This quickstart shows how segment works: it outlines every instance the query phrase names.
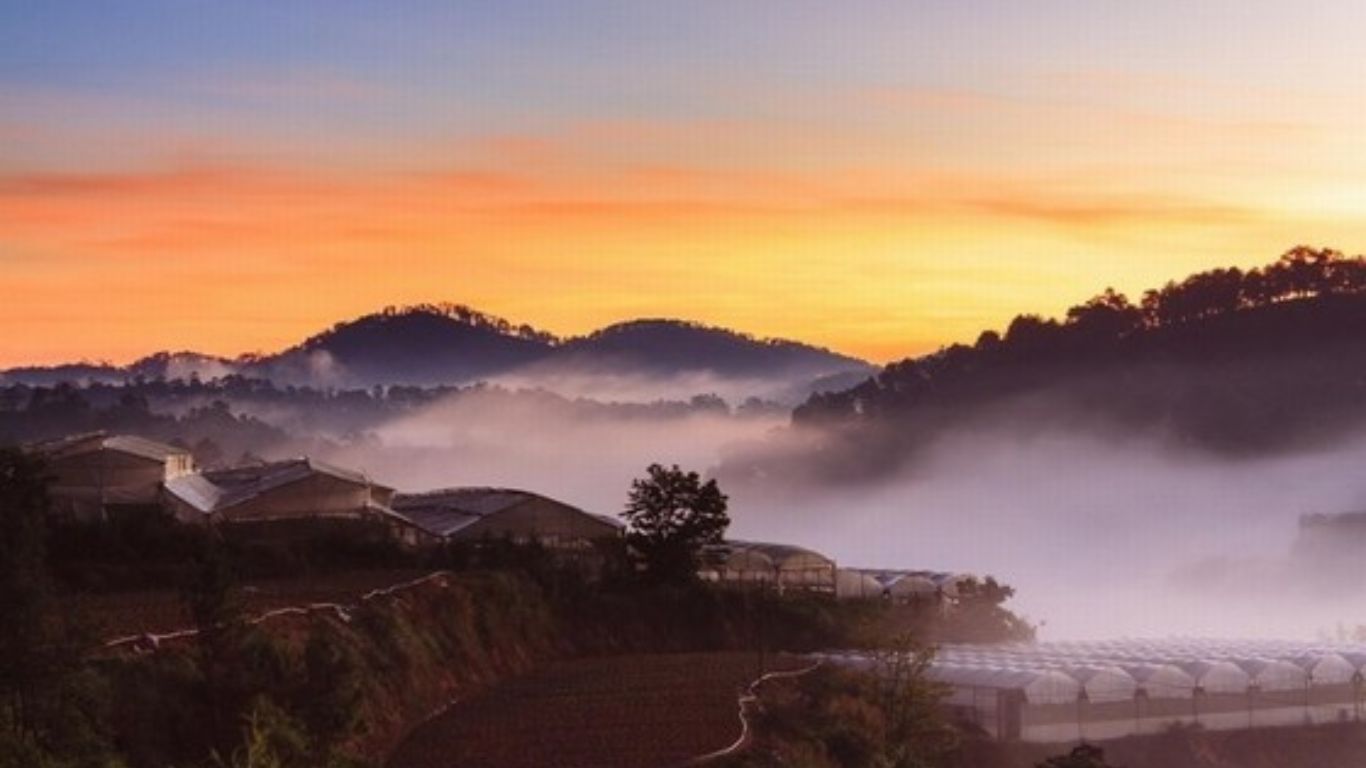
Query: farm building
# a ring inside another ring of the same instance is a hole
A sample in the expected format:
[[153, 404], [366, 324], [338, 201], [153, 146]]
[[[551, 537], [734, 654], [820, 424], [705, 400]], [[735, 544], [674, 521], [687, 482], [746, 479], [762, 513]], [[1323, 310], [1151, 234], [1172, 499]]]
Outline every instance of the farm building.
[[432, 539], [422, 529], [388, 507], [395, 495], [393, 489], [374, 482], [363, 474], [307, 458], [299, 458], [181, 476], [165, 482], [164, 501], [177, 519], [189, 523], [229, 524], [260, 529], [274, 536], [287, 536], [291, 527], [308, 536], [309, 523], [344, 520], [377, 523], [403, 544], [416, 545]]
[[54, 512], [59, 515], [84, 521], [105, 519], [113, 507], [157, 505], [163, 483], [192, 474], [194, 470], [193, 459], [187, 450], [139, 437], [124, 435], [110, 435], [101, 432], [59, 439], [33, 445], [30, 450], [44, 459], [49, 473], [53, 478], [50, 490]]
[[789, 589], [833, 593], [837, 590], [837, 569], [834, 561], [816, 552], [791, 545], [741, 541], [727, 541], [722, 543], [705, 547], [702, 554], [702, 567], [699, 574], [704, 581], [725, 584], [772, 584], [780, 591]]
[[947, 603], [958, 597], [959, 586], [966, 580], [974, 578], [966, 574], [897, 570], [841, 568], [837, 574], [836, 595], [842, 599], [886, 598], [899, 602], [915, 602], [919, 601]]
[[[1366, 646], [1330, 643], [1194, 640], [1171, 639], [983, 645], [949, 645], [938, 650], [927, 675], [950, 689], [946, 704], [959, 718], [976, 724], [996, 738], [1040, 742], [1101, 740], [1161, 731], [1175, 723], [1197, 725], [1212, 730], [1361, 720], [1366, 699], [1362, 676], [1366, 668]], [[858, 654], [833, 654], [831, 661], [864, 668], [876, 668], [872, 659]]]
[[622, 534], [623, 524], [609, 517], [592, 514], [573, 506], [529, 491], [501, 488], [466, 487], [444, 489], [421, 493], [394, 495], [392, 508], [432, 535], [448, 542], [474, 542], [505, 539], [518, 543], [538, 542], [547, 547], [559, 550], [589, 550], [596, 541], [618, 539]]
[[871, 573], [863, 569], [845, 568], [837, 568], [836, 573], [836, 596], [841, 599], [864, 599], [883, 598], [886, 593], [886, 586]]

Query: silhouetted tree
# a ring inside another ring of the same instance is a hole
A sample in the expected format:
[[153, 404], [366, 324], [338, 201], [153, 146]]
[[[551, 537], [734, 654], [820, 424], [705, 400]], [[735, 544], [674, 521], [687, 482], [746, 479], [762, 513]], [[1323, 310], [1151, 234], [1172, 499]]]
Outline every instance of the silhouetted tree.
[[644, 562], [647, 573], [653, 581], [677, 583], [695, 578], [700, 550], [706, 545], [720, 542], [730, 521], [726, 511], [728, 500], [713, 479], [703, 482], [697, 472], [685, 472], [676, 465], [669, 468], [654, 464], [647, 468], [647, 478], [634, 480], [622, 516], [628, 523], [627, 541]]
[[1113, 288], [1108, 288], [1082, 305], [1071, 307], [1067, 313], [1068, 324], [1089, 339], [1100, 341], [1117, 339], [1141, 328], [1145, 322], [1142, 309], [1132, 304], [1125, 294], [1116, 292]]
[[1005, 338], [1005, 344], [1025, 352], [1036, 350], [1047, 347], [1055, 336], [1059, 326], [1056, 321], [1036, 315], [1022, 315], [1015, 318], [1008, 327]]
[[875, 668], [881, 709], [885, 717], [886, 733], [882, 764], [891, 766], [928, 767], [946, 764], [959, 744], [958, 731], [944, 720], [942, 701], [951, 692], [948, 688], [930, 680], [926, 675], [933, 661], [933, 652], [918, 645], [910, 635], [895, 636], [875, 657]]

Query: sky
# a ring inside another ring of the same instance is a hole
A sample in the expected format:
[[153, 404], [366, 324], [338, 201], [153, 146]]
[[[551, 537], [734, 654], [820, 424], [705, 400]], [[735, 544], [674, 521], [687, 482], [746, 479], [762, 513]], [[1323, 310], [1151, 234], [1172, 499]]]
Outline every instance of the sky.
[[1361, 252], [1366, 241], [1366, 59], [1358, 51], [1366, 4], [1345, 0], [1310, 3], [933, 0], [868, 0], [377, 2], [134, 0], [120, 3], [2, 0], [0, 17], [0, 366], [89, 359], [125, 362], [164, 348], [227, 355], [280, 349], [334, 322], [395, 304], [450, 300], [566, 335], [634, 317], [676, 317], [808, 341], [881, 362], [935, 350], [1028, 312], [1055, 314], [1110, 285], [1133, 294], [1203, 268], [1266, 263], [1299, 242]]

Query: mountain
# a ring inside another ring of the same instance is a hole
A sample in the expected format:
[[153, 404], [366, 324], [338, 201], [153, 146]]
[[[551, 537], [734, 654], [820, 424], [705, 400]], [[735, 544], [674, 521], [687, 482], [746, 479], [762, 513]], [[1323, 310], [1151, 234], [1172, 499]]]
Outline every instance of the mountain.
[[[741, 382], [727, 395], [760, 394], [797, 403], [817, 389], [836, 389], [862, 379], [876, 370], [864, 361], [793, 341], [760, 339], [730, 330], [675, 320], [644, 320], [618, 324], [579, 338], [563, 340], [527, 325], [520, 325], [458, 305], [444, 304], [391, 308], [338, 324], [276, 354], [226, 359], [189, 352], [157, 353], [124, 367], [97, 364], [13, 369], [0, 373], [0, 382], [50, 385], [62, 381], [121, 381], [128, 378], [209, 380], [233, 374], [270, 380], [278, 384], [364, 389], [376, 385], [460, 385], [489, 381], [554, 389], [572, 380], [575, 395], [591, 396], [610, 379], [646, 379], [644, 398], [699, 394], [718, 380]], [[676, 378], [675, 386], [704, 389], [650, 393], [649, 381]], [[770, 383], [760, 392], [742, 389], [759, 380]], [[606, 396], [620, 394], [607, 386]]]
[[489, 378], [545, 358], [552, 350], [557, 339], [548, 334], [455, 305], [423, 305], [401, 309], [391, 308], [338, 325], [278, 354], [259, 358], [242, 367], [244, 373], [282, 383], [362, 387], [396, 384], [425, 386], [448, 384], [465, 384]]
[[1111, 289], [1070, 310], [1062, 321], [1030, 315], [1015, 318], [1004, 335], [988, 330], [972, 345], [955, 345], [928, 356], [896, 362], [853, 388], [813, 395], [794, 412], [795, 433], [809, 439], [805, 450], [791, 451], [791, 442], [731, 462], [730, 475], [855, 481], [903, 470], [939, 437], [972, 433], [1027, 436], [1056, 431], [1093, 432], [1118, 440], [1141, 436], [1162, 440], [1179, 449], [1233, 457], [1266, 455], [1327, 447], [1366, 435], [1366, 259], [1299, 247], [1263, 268], [1210, 270], [1147, 292], [1138, 304]]
[[48, 366], [22, 366], [0, 371], [0, 384], [25, 384], [31, 386], [44, 386], [49, 387], [64, 383], [81, 384], [92, 382], [114, 383], [129, 378], [129, 369], [106, 363], [81, 362]]
[[707, 372], [726, 377], [747, 378], [786, 377], [812, 379], [848, 371], [871, 372], [872, 368], [866, 362], [809, 345], [785, 340], [761, 339], [726, 329], [671, 319], [642, 319], [613, 325], [580, 338], [570, 339], [559, 346], [548, 361], [556, 365], [585, 369], [630, 370], [649, 373]]

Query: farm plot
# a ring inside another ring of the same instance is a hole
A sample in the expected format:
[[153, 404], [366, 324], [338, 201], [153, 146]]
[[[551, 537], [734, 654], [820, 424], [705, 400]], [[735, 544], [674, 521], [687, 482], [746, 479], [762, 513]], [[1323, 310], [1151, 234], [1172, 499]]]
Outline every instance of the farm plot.
[[[697, 653], [593, 658], [559, 662], [529, 676], [507, 682], [478, 697], [458, 703], [417, 730], [394, 752], [388, 768], [666, 768], [729, 745], [740, 735], [737, 701], [740, 690], [760, 675], [756, 653]], [[768, 670], [802, 668], [807, 662], [794, 656], [769, 657]]]

